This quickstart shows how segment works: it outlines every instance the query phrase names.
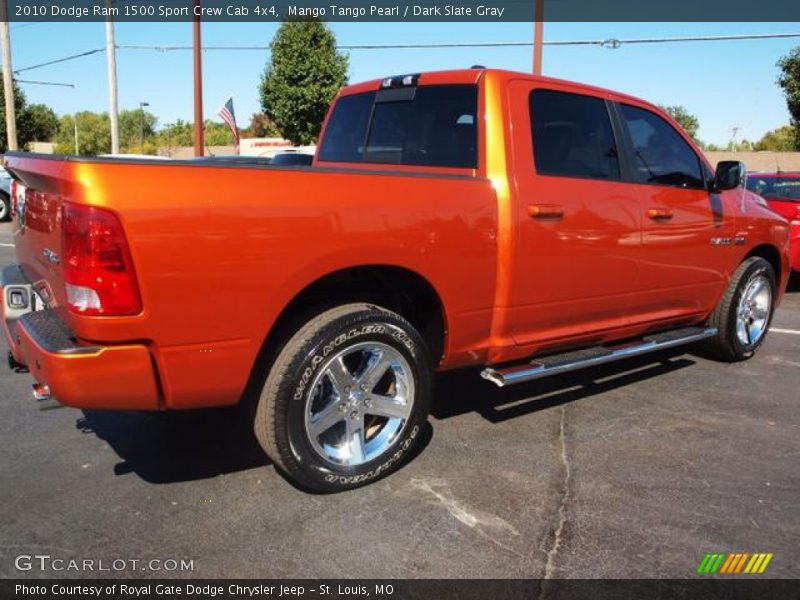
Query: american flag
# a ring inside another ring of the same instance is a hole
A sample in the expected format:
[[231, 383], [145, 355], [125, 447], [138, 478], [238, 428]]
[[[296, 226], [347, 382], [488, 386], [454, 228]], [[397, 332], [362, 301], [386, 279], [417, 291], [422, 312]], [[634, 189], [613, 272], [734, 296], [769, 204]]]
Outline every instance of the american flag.
[[240, 141], [239, 132], [236, 122], [232, 96], [226, 103], [219, 108], [218, 113], [220, 116], [226, 123], [229, 127], [233, 135], [237, 153], [238, 153]]

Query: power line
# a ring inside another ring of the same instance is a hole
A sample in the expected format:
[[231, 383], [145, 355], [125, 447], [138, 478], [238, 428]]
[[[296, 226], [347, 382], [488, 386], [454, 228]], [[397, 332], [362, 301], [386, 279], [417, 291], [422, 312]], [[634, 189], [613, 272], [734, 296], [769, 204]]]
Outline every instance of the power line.
[[[800, 32], [791, 33], [753, 34], [707, 36], [617, 39], [613, 38], [593, 40], [564, 40], [544, 41], [543, 44], [552, 46], [591, 45], [614, 48], [629, 44], [675, 43], [686, 42], [749, 40], [793, 38], [800, 37]], [[337, 45], [337, 49], [344, 50], [418, 49], [447, 48], [513, 47], [531, 47], [532, 41], [514, 41], [507, 42], [421, 43], [397, 44], [371, 44]], [[156, 50], [162, 52], [192, 50], [192, 46], [164, 45], [118, 45], [119, 49], [144, 50]], [[270, 46], [254, 45], [241, 45], [237, 46], [205, 46], [203, 50], [216, 51], [243, 50], [268, 50]]]
[[[619, 39], [613, 38], [589, 40], [560, 40], [544, 41], [543, 44], [549, 46], [595, 46], [616, 49], [624, 45], [654, 44], [662, 43], [710, 42], [725, 41], [800, 38], [800, 32], [782, 33], [728, 35]], [[345, 44], [336, 46], [341, 50], [388, 50], [454, 48], [483, 48], [528, 47], [532, 45], [532, 41], [514, 41], [510, 42], [424, 43], [394, 44]], [[174, 51], [187, 51], [193, 48], [189, 45], [150, 45], [123, 44], [115, 46], [118, 50], [154, 50], [164, 53]], [[15, 70], [15, 74], [73, 60], [105, 51], [105, 47], [92, 50]], [[203, 51], [262, 51], [269, 50], [269, 46], [257, 45], [235, 45], [233, 46], [204, 46]]]
[[67, 83], [56, 82], [52, 82], [33, 80], [23, 80], [14, 78], [14, 82], [18, 83], [49, 86], [54, 86], [74, 88], [76, 87], [75, 84]]
[[105, 47], [103, 47], [72, 55], [61, 58], [15, 70], [14, 73], [20, 73], [52, 65], [61, 63], [88, 56], [105, 51]]

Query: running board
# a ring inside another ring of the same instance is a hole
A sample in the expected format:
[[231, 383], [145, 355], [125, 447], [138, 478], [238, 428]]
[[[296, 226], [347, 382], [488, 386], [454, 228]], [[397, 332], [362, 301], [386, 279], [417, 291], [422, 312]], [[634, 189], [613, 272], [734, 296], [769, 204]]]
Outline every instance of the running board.
[[599, 346], [538, 358], [527, 364], [512, 366], [500, 369], [485, 368], [480, 375], [500, 387], [525, 382], [544, 377], [585, 368], [698, 341], [714, 336], [717, 332], [716, 328], [687, 327], [658, 334], [647, 336], [638, 341], [621, 346]]

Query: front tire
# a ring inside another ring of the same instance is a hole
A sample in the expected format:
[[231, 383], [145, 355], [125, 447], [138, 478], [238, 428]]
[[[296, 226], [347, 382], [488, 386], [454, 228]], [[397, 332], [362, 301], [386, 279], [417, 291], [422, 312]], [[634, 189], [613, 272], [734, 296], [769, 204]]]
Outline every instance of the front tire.
[[705, 346], [708, 352], [713, 358], [727, 362], [736, 362], [746, 360], [752, 357], [764, 341], [774, 312], [774, 302], [777, 290], [776, 275], [770, 263], [761, 257], [750, 257], [743, 262], [734, 273], [727, 289], [709, 320], [708, 325], [719, 330], [715, 336], [706, 341]]
[[393, 312], [369, 304], [348, 304], [323, 312], [300, 329], [291, 337], [277, 356], [268, 375], [255, 411], [254, 432], [264, 450], [277, 467], [301, 487], [318, 492], [337, 492], [367, 484], [397, 469], [408, 457], [418, 440], [429, 411], [432, 366], [424, 341], [411, 324]]

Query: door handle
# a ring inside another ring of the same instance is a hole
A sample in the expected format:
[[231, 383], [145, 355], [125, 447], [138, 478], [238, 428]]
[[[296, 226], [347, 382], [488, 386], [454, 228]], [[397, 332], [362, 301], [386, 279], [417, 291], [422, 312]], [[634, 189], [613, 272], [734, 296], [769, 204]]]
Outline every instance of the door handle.
[[666, 208], [649, 208], [647, 211], [647, 215], [650, 219], [657, 220], [668, 220], [673, 218], [673, 210]]
[[531, 218], [538, 219], [559, 219], [563, 217], [564, 213], [563, 206], [554, 204], [528, 204], [528, 213]]

